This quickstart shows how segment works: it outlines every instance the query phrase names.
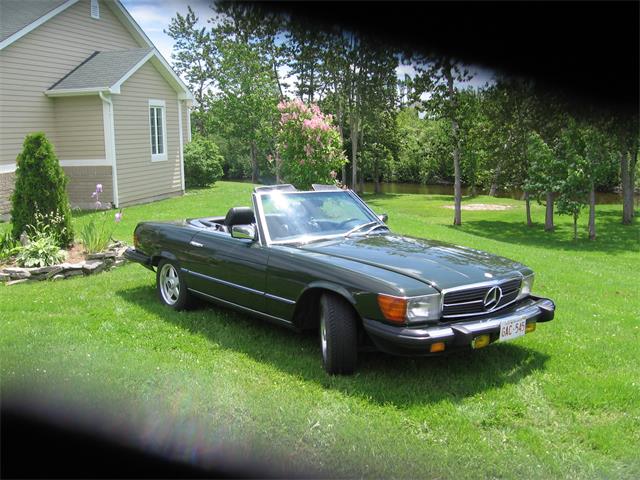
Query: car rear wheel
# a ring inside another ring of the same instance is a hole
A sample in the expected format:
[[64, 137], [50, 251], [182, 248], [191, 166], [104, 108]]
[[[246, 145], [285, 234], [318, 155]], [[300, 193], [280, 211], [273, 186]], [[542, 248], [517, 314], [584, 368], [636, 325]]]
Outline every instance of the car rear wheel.
[[179, 266], [174, 262], [166, 260], [161, 260], [158, 266], [156, 275], [158, 295], [162, 303], [176, 310], [181, 310], [187, 308], [189, 301], [189, 294], [184, 279], [184, 275], [180, 270]]
[[357, 360], [357, 316], [349, 304], [342, 298], [334, 294], [327, 293], [322, 295], [320, 303], [320, 339], [324, 369], [330, 374], [351, 374], [356, 370]]

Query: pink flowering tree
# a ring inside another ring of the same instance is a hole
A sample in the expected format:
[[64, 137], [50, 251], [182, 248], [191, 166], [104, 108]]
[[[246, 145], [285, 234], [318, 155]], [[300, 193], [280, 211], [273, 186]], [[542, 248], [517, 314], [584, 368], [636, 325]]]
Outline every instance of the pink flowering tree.
[[302, 189], [310, 188], [312, 183], [331, 184], [335, 182], [336, 174], [347, 161], [343, 150], [340, 134], [334, 125], [332, 116], [323, 114], [318, 106], [314, 104], [307, 105], [299, 99], [289, 101], [283, 101], [278, 104], [280, 115], [279, 128], [277, 138], [277, 150], [276, 167], [284, 181]]

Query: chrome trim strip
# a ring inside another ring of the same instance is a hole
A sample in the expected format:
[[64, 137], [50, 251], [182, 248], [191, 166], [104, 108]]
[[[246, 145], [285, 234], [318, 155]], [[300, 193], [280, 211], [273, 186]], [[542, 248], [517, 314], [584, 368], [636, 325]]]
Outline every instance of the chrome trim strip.
[[270, 299], [291, 305], [295, 304], [297, 302], [296, 301], [281, 297], [271, 294], [265, 292], [265, 297]]
[[218, 302], [261, 316], [268, 318], [275, 321], [283, 323], [287, 325], [292, 325], [292, 322], [279, 317], [274, 316], [269, 314], [240, 305], [205, 293], [192, 288], [188, 288], [188, 290], [195, 293], [211, 299]]
[[237, 288], [241, 290], [260, 295], [263, 295], [265, 292], [223, 280], [219, 279], [203, 274], [183, 268], [181, 270], [192, 275], [211, 281], [217, 283], [227, 286]]
[[281, 297], [248, 287], [237, 284], [216, 278], [187, 269], [181, 267], [181, 270], [185, 272], [202, 278], [217, 283], [227, 286], [234, 287], [247, 292], [265, 296], [266, 297], [278, 301], [291, 305], [296, 303], [296, 301]]
[[449, 306], [467, 305], [470, 304], [481, 303], [484, 301], [482, 300], [477, 300], [475, 301], [462, 302], [451, 304], [443, 304], [444, 307]]

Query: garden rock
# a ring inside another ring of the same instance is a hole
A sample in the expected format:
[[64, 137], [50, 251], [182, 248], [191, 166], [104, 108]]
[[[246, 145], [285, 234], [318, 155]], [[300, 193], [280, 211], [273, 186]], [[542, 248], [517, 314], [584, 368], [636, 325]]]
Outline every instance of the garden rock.
[[0, 272], [0, 282], [6, 282], [10, 280], [10, 275], [5, 273]]
[[12, 280], [26, 279], [32, 276], [28, 269], [17, 267], [9, 267], [4, 269], [4, 273], [9, 275]]
[[65, 275], [63, 274], [57, 274], [52, 277], [52, 281], [64, 280], [65, 279]]
[[27, 278], [22, 278], [24, 279], [12, 280], [6, 283], [7, 286], [28, 282], [30, 280]]
[[67, 278], [74, 276], [83, 275], [83, 270], [81, 269], [75, 269], [73, 270], [66, 270], [64, 273], [64, 277]]
[[104, 268], [104, 262], [97, 260], [91, 260], [84, 263], [86, 264], [83, 267], [83, 272], [86, 274], [92, 274], [101, 272]]

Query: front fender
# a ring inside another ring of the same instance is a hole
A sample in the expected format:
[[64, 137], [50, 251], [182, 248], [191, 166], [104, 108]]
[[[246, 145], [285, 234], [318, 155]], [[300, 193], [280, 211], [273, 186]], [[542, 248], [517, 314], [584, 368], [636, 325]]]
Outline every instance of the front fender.
[[310, 283], [301, 293], [300, 298], [302, 298], [309, 290], [314, 289], [321, 289], [331, 291], [341, 296], [355, 306], [356, 300], [351, 292], [344, 287], [340, 285], [330, 282], [322, 280], [318, 280]]

